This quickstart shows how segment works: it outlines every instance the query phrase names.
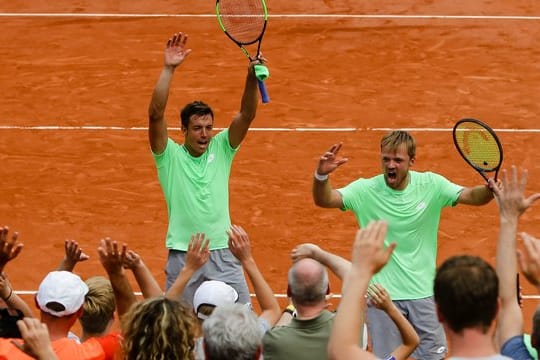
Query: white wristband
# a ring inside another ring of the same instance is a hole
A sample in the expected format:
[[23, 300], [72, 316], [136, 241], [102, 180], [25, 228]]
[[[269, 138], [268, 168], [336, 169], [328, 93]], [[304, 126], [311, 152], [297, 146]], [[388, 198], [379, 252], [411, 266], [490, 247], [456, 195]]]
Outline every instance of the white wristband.
[[322, 182], [322, 181], [326, 181], [328, 178], [328, 174], [323, 175], [319, 174], [316, 170], [314, 174], [315, 179]]

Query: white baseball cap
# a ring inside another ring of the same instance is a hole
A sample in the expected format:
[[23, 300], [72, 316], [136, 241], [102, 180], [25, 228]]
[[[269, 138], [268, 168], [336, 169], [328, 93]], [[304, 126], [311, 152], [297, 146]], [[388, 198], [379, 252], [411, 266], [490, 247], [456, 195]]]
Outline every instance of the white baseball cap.
[[212, 280], [207, 280], [200, 285], [195, 292], [193, 302], [194, 309], [200, 319], [205, 319], [207, 316], [198, 312], [200, 305], [210, 305], [215, 307], [227, 304], [232, 304], [237, 301], [239, 296], [236, 290], [231, 286], [222, 281]]
[[[82, 281], [80, 277], [68, 271], [52, 271], [44, 278], [39, 287], [36, 297], [37, 304], [41, 310], [52, 315], [59, 317], [70, 315], [78, 311], [84, 303], [85, 296], [88, 292], [88, 286]], [[54, 303], [60, 304], [65, 308], [62, 310], [54, 310], [47, 305]]]

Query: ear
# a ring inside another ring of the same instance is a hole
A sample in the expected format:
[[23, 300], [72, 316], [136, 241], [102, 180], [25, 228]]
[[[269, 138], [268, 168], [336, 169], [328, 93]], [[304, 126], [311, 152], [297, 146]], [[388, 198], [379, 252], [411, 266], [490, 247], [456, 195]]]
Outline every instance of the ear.
[[181, 125], [181, 130], [184, 135], [186, 135], [187, 131], [187, 129], [188, 128], [184, 127], [184, 125]]
[[414, 157], [412, 157], [409, 162], [409, 166], [413, 166], [416, 158]]

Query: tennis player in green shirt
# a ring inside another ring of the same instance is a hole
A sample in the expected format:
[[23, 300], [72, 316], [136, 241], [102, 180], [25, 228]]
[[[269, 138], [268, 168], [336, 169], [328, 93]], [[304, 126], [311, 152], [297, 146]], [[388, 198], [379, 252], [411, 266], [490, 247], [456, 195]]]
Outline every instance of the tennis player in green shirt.
[[[397, 246], [388, 263], [371, 281], [386, 288], [397, 307], [403, 312], [420, 336], [420, 344], [411, 357], [417, 359], [436, 360], [445, 358], [447, 347], [444, 331], [437, 319], [433, 295], [433, 281], [436, 271], [437, 235], [441, 211], [444, 207], [460, 204], [485, 205], [493, 199], [492, 191], [485, 185], [466, 187], [454, 184], [442, 176], [431, 172], [418, 172], [410, 170], [415, 160], [416, 145], [413, 137], [407, 131], [393, 131], [383, 136], [380, 146], [382, 174], [369, 178], [361, 178], [340, 189], [332, 188], [328, 175], [348, 161], [338, 155], [342, 144], [336, 144], [320, 157], [313, 184], [313, 197], [316, 205], [326, 208], [336, 208], [353, 211], [361, 228], [374, 220], [385, 220], [389, 224], [385, 245], [396, 242]], [[374, 353], [380, 358], [387, 358], [402, 340], [395, 326], [384, 312], [371, 306], [368, 309], [368, 328]]]
[[152, 95], [149, 111], [149, 142], [156, 165], [158, 177], [166, 201], [168, 213], [168, 229], [166, 239], [166, 246], [169, 250], [166, 268], [166, 289], [170, 287], [185, 264], [186, 253], [191, 236], [201, 232], [209, 242], [210, 257], [207, 263], [193, 275], [183, 294], [184, 299], [192, 304], [194, 291], [205, 280], [220, 280], [232, 286], [239, 294], [239, 303], [250, 303], [249, 293], [240, 263], [231, 253], [228, 248], [228, 231], [231, 227], [229, 211], [229, 177], [233, 159], [255, 116], [258, 102], [258, 88], [253, 66], [263, 60], [252, 61], [249, 66], [239, 112], [233, 119], [229, 127], [214, 136], [213, 132], [214, 116], [212, 109], [206, 104], [200, 101], [191, 102], [182, 109], [180, 116], [184, 143], [180, 145], [168, 136], [167, 125], [164, 115], [172, 79], [175, 72], [192, 51], [186, 45], [188, 36], [180, 32], [168, 39], [164, 53], [164, 65]]

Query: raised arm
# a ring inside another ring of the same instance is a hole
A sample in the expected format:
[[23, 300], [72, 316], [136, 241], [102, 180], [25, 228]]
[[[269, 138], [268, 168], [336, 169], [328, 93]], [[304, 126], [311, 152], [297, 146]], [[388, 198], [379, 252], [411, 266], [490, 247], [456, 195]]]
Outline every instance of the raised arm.
[[237, 225], [233, 225], [228, 232], [229, 236], [229, 248], [233, 254], [241, 263], [243, 268], [250, 280], [254, 290], [256, 298], [261, 308], [261, 313], [258, 317], [265, 319], [271, 326], [275, 324], [280, 317], [281, 313], [280, 307], [278, 302], [274, 295], [272, 290], [264, 278], [257, 265], [252, 255], [249, 237], [243, 228]]
[[24, 316], [31, 318], [35, 317], [33, 312], [26, 302], [19, 296], [15, 293], [7, 276], [4, 272], [0, 276], [0, 298], [4, 301], [8, 308], [20, 310]]
[[10, 238], [9, 235], [9, 229], [6, 225], [0, 228], [0, 273], [3, 272], [5, 265], [10, 261], [17, 257], [22, 250], [24, 244], [20, 243], [17, 243], [18, 239], [18, 232], [14, 232]]
[[341, 280], [343, 280], [350, 269], [351, 265], [350, 261], [332, 253], [322, 249], [317, 245], [310, 243], [304, 243], [294, 248], [291, 254], [291, 256], [294, 262], [307, 257], [314, 259], [327, 267]]
[[493, 198], [493, 193], [489, 185], [480, 185], [473, 187], [468, 187], [463, 189], [460, 194], [457, 202], [460, 204], [479, 206], [484, 205], [490, 202]]
[[89, 259], [89, 256], [83, 252], [82, 248], [80, 248], [78, 243], [74, 240], [65, 240], [64, 242], [65, 256], [61, 261], [57, 269], [59, 271], [67, 271], [72, 272], [75, 267], [75, 265], [79, 262], [85, 261]]
[[387, 291], [379, 284], [373, 284], [369, 286], [367, 291], [369, 299], [376, 307], [386, 312], [397, 327], [400, 333], [403, 343], [393, 350], [391, 354], [395, 360], [406, 360], [411, 355], [418, 345], [420, 341], [420, 338], [411, 324], [403, 315], [399, 309], [395, 305], [392, 301]]
[[517, 250], [519, 265], [520, 269], [530, 283], [535, 286], [535, 287], [540, 295], [540, 240], [537, 239], [529, 234], [522, 232], [520, 235], [523, 241], [524, 246], [523, 250]]
[[244, 90], [241, 101], [240, 111], [236, 114], [231, 123], [229, 129], [229, 142], [232, 148], [236, 148], [239, 146], [245, 137], [250, 126], [255, 117], [258, 103], [258, 91], [257, 80], [255, 76], [254, 67], [256, 64], [263, 63], [263, 59], [251, 61], [248, 67]]
[[175, 34], [168, 39], [164, 53], [164, 65], [158, 80], [153, 91], [149, 108], [149, 128], [148, 132], [150, 145], [152, 150], [155, 154], [161, 154], [165, 149], [168, 141], [167, 124], [164, 115], [169, 94], [170, 86], [176, 67], [181, 64], [191, 51], [186, 46], [188, 36], [180, 32]]
[[519, 217], [539, 198], [540, 194], [535, 194], [527, 198], [523, 197], [527, 181], [527, 171], [523, 171], [520, 180], [515, 166], [512, 166], [510, 177], [503, 169], [503, 182], [492, 186], [499, 209], [500, 226], [497, 246], [496, 269], [499, 279], [499, 296], [501, 300], [501, 307], [497, 324], [498, 345], [502, 346], [505, 342], [514, 336], [523, 334], [523, 315], [517, 299], [516, 276], [517, 272], [516, 241]]
[[388, 224], [382, 221], [370, 222], [367, 227], [358, 230], [353, 247], [351, 269], [345, 278], [343, 294], [334, 322], [328, 345], [328, 355], [330, 359], [376, 359], [374, 355], [364, 350], [358, 346], [358, 341], [364, 321], [364, 299], [371, 277], [381, 269], [388, 261], [395, 247], [395, 243], [391, 244], [388, 248], [384, 249], [384, 241]]
[[343, 208], [343, 201], [341, 195], [337, 190], [332, 188], [329, 178], [329, 174], [349, 160], [345, 158], [338, 157], [338, 154], [343, 144], [339, 143], [331, 146], [332, 147], [320, 157], [318, 165], [314, 175], [312, 193], [314, 201], [316, 205], [325, 208]]
[[153, 275], [141, 258], [137, 253], [131, 250], [128, 250], [124, 259], [123, 260], [123, 267], [129, 269], [133, 272], [135, 278], [141, 290], [142, 294], [145, 299], [147, 298], [159, 296], [163, 295], [163, 292]]
[[208, 260], [210, 255], [209, 246], [210, 239], [207, 240], [204, 233], [197, 233], [192, 235], [188, 247], [185, 264], [179, 273], [175, 281], [167, 291], [165, 295], [168, 299], [177, 300], [181, 297], [185, 287], [195, 272], [203, 266]]
[[109, 237], [101, 240], [98, 249], [98, 253], [100, 261], [107, 273], [114, 292], [117, 306], [118, 315], [121, 317], [128, 311], [132, 304], [136, 301], [134, 293], [125, 274], [123, 267], [123, 260], [127, 251], [127, 245], [124, 243], [120, 249], [117, 242], [112, 240]]

